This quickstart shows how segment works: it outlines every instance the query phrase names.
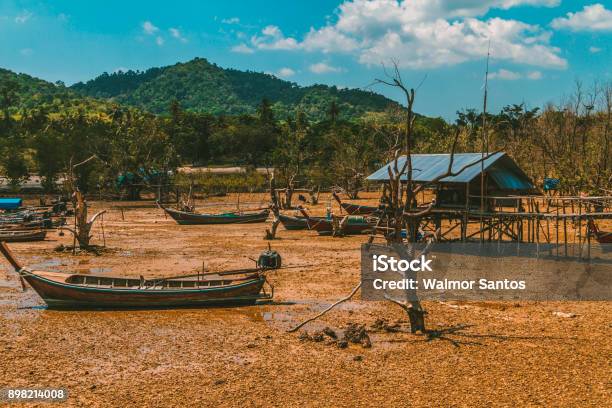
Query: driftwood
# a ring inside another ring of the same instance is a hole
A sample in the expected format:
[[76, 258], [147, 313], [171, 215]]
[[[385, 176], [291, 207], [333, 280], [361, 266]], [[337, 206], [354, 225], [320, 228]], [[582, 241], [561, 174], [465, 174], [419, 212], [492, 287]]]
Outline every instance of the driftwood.
[[293, 178], [291, 178], [287, 188], [273, 188], [277, 195], [284, 194], [284, 198], [277, 197], [279, 204], [282, 209], [294, 209], [292, 202], [294, 193], [307, 193], [309, 197], [309, 200], [312, 205], [317, 205], [319, 201], [320, 189], [319, 185], [315, 188], [295, 188], [294, 185]]
[[338, 305], [342, 303], [351, 299], [361, 287], [361, 282], [356, 286], [355, 286], [349, 295], [343, 298], [331, 305], [326, 309], [315, 316], [304, 321], [298, 325], [288, 330], [289, 333], [294, 332], [298, 330], [302, 327], [311, 322], [319, 318], [331, 310]]

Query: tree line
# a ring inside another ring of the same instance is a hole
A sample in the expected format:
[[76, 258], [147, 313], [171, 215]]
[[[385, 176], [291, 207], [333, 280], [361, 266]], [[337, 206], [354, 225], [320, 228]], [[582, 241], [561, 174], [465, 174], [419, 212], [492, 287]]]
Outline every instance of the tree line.
[[[79, 167], [76, 174], [80, 190], [84, 192], [128, 190], [134, 199], [138, 194], [138, 186], [170, 183], [178, 167], [186, 165], [243, 165], [249, 168], [264, 167], [276, 169], [276, 181], [287, 187], [340, 187], [354, 197], [364, 185], [366, 176], [392, 158], [391, 150], [404, 128], [402, 108], [394, 106], [383, 112], [371, 112], [351, 120], [343, 119], [339, 105], [331, 101], [324, 120], [312, 121], [305, 112], [299, 110], [287, 117], [276, 117], [271, 101], [262, 99], [255, 114], [229, 115], [213, 115], [185, 110], [177, 101], [171, 102], [167, 114], [157, 115], [133, 108], [111, 103], [102, 104], [93, 109], [86, 102], [80, 107], [71, 102], [70, 109], [50, 109], [45, 105], [19, 109], [19, 84], [4, 80], [0, 85], [0, 152], [2, 172], [15, 190], [30, 174], [39, 174], [46, 192], [57, 191], [56, 181], [74, 164], [94, 155], [100, 159]], [[412, 151], [419, 153], [449, 152], [456, 133], [460, 133], [456, 152], [479, 152], [483, 147], [483, 133], [490, 151], [503, 147], [538, 185], [546, 177], [560, 178], [562, 192], [600, 194], [610, 189], [612, 173], [610, 138], [612, 122], [612, 84], [596, 84], [588, 88], [577, 82], [574, 92], [558, 104], [528, 110], [524, 104], [507, 105], [498, 113], [484, 113], [471, 109], [459, 111], [455, 123], [449, 123], [440, 118], [416, 117]]]

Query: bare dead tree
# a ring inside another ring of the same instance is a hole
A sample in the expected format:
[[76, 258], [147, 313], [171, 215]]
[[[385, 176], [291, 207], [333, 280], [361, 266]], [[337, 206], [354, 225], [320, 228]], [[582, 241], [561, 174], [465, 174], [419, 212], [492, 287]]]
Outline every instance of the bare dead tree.
[[[412, 154], [415, 115], [413, 109], [415, 98], [415, 89], [405, 85], [402, 79], [397, 62], [392, 60], [393, 70], [391, 75], [383, 65], [385, 79], [375, 79], [374, 85], [379, 84], [399, 89], [405, 95], [406, 107], [404, 122], [403, 137], [398, 137], [397, 142], [393, 148], [393, 159], [387, 169], [389, 180], [384, 186], [381, 201], [382, 212], [369, 241], [371, 243], [380, 231], [385, 231], [383, 235], [387, 242], [391, 246], [405, 259], [413, 259], [417, 257], [411, 245], [405, 245], [401, 230], [406, 229], [406, 240], [409, 244], [417, 242], [417, 231], [423, 217], [431, 213], [435, 203], [431, 202], [423, 209], [418, 208], [416, 195], [429, 185], [435, 184], [446, 177], [456, 176], [468, 168], [480, 163], [499, 151], [484, 155], [478, 160], [463, 166], [457, 170], [453, 170], [454, 156], [461, 129], [456, 129], [450, 154], [448, 167], [444, 173], [437, 176], [427, 184], [415, 183], [413, 177]], [[426, 332], [425, 317], [426, 313], [419, 300], [399, 300], [386, 297], [389, 301], [400, 306], [408, 315], [411, 327], [411, 332]], [[323, 312], [317, 316], [304, 322], [289, 331], [295, 331], [307, 323], [323, 315], [339, 304], [351, 298], [361, 286], [360, 282], [348, 296], [333, 304]], [[400, 167], [400, 159], [403, 155], [405, 159]], [[430, 249], [429, 243], [422, 254]]]
[[95, 159], [99, 159], [97, 155], [93, 155], [88, 158], [76, 164], [72, 165], [72, 159], [70, 162], [70, 167], [68, 175], [68, 187], [73, 191], [72, 196], [72, 200], [75, 214], [74, 219], [74, 227], [61, 227], [72, 233], [74, 238], [73, 252], [76, 248], [77, 241], [79, 248], [86, 250], [91, 250], [90, 240], [92, 239], [91, 230], [96, 220], [106, 212], [106, 210], [99, 211], [88, 220], [88, 205], [76, 182], [75, 171], [77, 168]]
[[266, 233], [264, 239], [269, 240], [274, 240], [276, 235], [277, 229], [280, 222], [280, 208], [279, 203], [278, 194], [275, 187], [275, 181], [274, 172], [270, 176], [270, 189], [269, 187], [271, 204], [270, 207], [274, 215], [274, 219], [270, 229], [266, 229]]
[[[374, 80], [374, 84], [379, 84], [399, 89], [404, 95], [406, 103], [405, 124], [403, 139], [395, 147], [394, 159], [388, 169], [389, 181], [384, 189], [381, 203], [384, 209], [381, 217], [393, 230], [385, 235], [387, 242], [397, 249], [401, 249], [404, 257], [415, 257], [411, 250], [404, 251], [402, 232], [405, 226], [406, 234], [406, 239], [408, 243], [416, 242], [418, 229], [424, 216], [430, 214], [435, 204], [433, 201], [423, 209], [417, 208], [417, 194], [429, 185], [433, 185], [447, 177], [456, 175], [462, 172], [467, 168], [482, 162], [488, 158], [490, 154], [483, 154], [480, 160], [470, 163], [455, 171], [453, 169], [454, 157], [461, 129], [456, 129], [449, 159], [447, 170], [426, 184], [415, 184], [413, 177], [412, 154], [415, 115], [413, 109], [415, 98], [415, 89], [407, 87], [402, 78], [396, 61], [392, 61], [393, 69], [392, 74], [383, 66], [386, 78]], [[417, 299], [409, 301], [395, 301], [396, 304], [402, 304], [410, 320], [412, 332], [425, 331], [425, 312]], [[403, 155], [405, 159], [400, 169], [399, 160]]]

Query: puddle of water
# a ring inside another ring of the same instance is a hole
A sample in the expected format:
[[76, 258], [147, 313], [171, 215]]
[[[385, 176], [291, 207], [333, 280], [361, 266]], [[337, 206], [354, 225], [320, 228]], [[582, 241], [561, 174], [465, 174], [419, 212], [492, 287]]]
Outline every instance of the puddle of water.
[[60, 266], [67, 266], [68, 264], [59, 259], [50, 259], [34, 258], [37, 262], [32, 263], [28, 265], [30, 268], [35, 269], [41, 270], [58, 271]]
[[17, 310], [47, 310], [48, 308], [49, 307], [45, 304], [46, 305], [39, 305], [27, 306], [23, 306], [17, 307]]
[[73, 270], [75, 273], [87, 275], [89, 274], [98, 275], [103, 275], [112, 272], [112, 268], [108, 267], [92, 267], [90, 268], [77, 268]]
[[282, 312], [260, 312], [260, 315], [263, 320], [268, 322], [272, 321], [285, 322], [290, 322], [294, 320], [294, 316], [288, 313]]
[[91, 267], [93, 268], [89, 268], [89, 272], [93, 274], [103, 274], [107, 273], [112, 272], [112, 268], [108, 267]]
[[0, 282], [0, 288], [6, 288], [17, 289], [21, 288], [21, 285], [17, 276], [17, 275], [13, 276], [6, 276], [6, 278], [1, 281]]

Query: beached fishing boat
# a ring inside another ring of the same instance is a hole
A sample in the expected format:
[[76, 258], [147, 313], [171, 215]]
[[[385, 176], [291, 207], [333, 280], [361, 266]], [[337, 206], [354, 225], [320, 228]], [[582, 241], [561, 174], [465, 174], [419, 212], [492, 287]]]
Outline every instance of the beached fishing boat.
[[158, 203], [158, 206], [162, 209], [179, 224], [184, 225], [211, 224], [226, 224], [249, 223], [261, 223], [266, 221], [269, 215], [270, 210], [266, 209], [254, 212], [230, 212], [218, 214], [206, 214], [182, 211], [165, 207]]
[[[290, 230], [300, 230], [309, 229], [307, 219], [305, 216], [290, 216], [282, 214], [279, 214], [279, 219], [285, 229]], [[318, 219], [322, 219], [322, 217], [309, 217], [314, 220]]]
[[607, 232], [599, 230], [599, 229], [593, 220], [589, 220], [587, 224], [588, 225], [589, 233], [600, 243], [612, 243], [612, 232]]
[[126, 308], [138, 308], [203, 307], [213, 305], [231, 305], [252, 304], [261, 299], [272, 299], [274, 289], [269, 285], [270, 292], [265, 290], [266, 279], [265, 271], [280, 267], [280, 259], [274, 264], [260, 262], [258, 267], [225, 272], [193, 274], [168, 278], [145, 279], [129, 278], [75, 274], [33, 270], [20, 264], [14, 257], [4, 242], [0, 242], [0, 250], [25, 282], [32, 287], [50, 308], [69, 309]]
[[334, 233], [334, 223], [338, 223], [339, 232], [344, 235], [354, 235], [367, 233], [371, 232], [374, 227], [375, 226], [364, 217], [360, 216], [354, 216], [340, 217], [327, 218], [317, 217], [310, 217], [306, 211], [302, 209], [301, 211], [306, 220], [309, 229], [315, 231], [321, 235], [329, 235]]
[[46, 238], [46, 230], [0, 230], [0, 241], [7, 242], [24, 242], [41, 241]]
[[359, 205], [355, 204], [347, 203], [342, 202], [339, 196], [333, 191], [332, 195], [336, 201], [337, 201], [341, 208], [345, 211], [350, 215], [367, 215], [372, 214], [378, 211], [379, 209], [378, 207], [372, 206]]

